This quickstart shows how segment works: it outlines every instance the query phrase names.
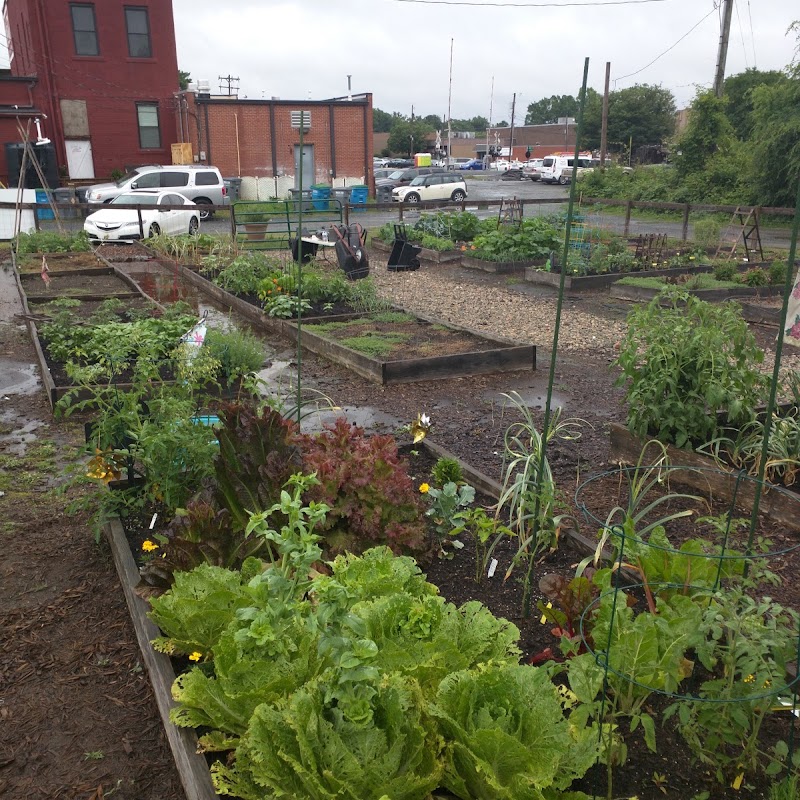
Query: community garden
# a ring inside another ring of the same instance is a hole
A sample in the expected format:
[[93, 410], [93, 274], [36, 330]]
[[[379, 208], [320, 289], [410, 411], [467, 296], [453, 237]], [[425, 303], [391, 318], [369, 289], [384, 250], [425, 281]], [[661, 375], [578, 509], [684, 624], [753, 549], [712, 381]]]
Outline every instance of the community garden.
[[[370, 273], [354, 281], [322, 257], [305, 263], [236, 246], [224, 237], [158, 239], [134, 250], [138, 259], [151, 259], [175, 287], [174, 296], [153, 298], [125, 267], [125, 247], [87, 254], [81, 241], [19, 241], [14, 259], [22, 306], [60, 435], [82, 439], [58, 481], [93, 548], [113, 554], [139, 637], [186, 797], [414, 799], [762, 798], [786, 800], [798, 796], [797, 699], [800, 594], [795, 589], [800, 529], [800, 374], [796, 350], [783, 346], [783, 330], [748, 323], [733, 298], [743, 289], [770, 303], [787, 296], [794, 283], [793, 253], [773, 253], [760, 265], [689, 242], [636, 242], [555, 216], [504, 223], [460, 212], [422, 214], [406, 235], [428, 251], [516, 266], [502, 271], [433, 258], [415, 272], [388, 273], [379, 248], [371, 248]], [[166, 776], [170, 793], [119, 771], [73, 797], [180, 797], [175, 773]], [[665, 272], [589, 289], [564, 302], [525, 269], [561, 278]], [[45, 797], [12, 743], [2, 738], [9, 757], [0, 774], [12, 796]], [[180, 298], [179, 286], [190, 286], [228, 311], [231, 325], [222, 330]], [[6, 496], [24, 504], [24, 462], [2, 457], [0, 479]], [[279, 358], [293, 363], [278, 384], [264, 376]], [[652, 298], [612, 296], [625, 286], [652, 291]], [[84, 258], [74, 275], [58, 250]], [[352, 423], [357, 409], [369, 409], [374, 424]], [[390, 242], [396, 232], [387, 226], [371, 239]], [[728, 295], [703, 299], [703, 289], [728, 290]]]

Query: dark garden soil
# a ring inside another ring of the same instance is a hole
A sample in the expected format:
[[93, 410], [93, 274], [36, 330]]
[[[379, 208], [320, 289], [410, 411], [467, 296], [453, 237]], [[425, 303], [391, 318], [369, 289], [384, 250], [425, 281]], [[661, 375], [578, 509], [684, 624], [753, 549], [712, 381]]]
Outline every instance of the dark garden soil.
[[[42, 392], [27, 396], [11, 395], [0, 404], [0, 489], [0, 531], [4, 555], [0, 575], [0, 797], [71, 800], [100, 800], [111, 795], [122, 800], [184, 800], [147, 679], [139, 662], [138, 649], [106, 544], [95, 544], [85, 518], [65, 515], [66, 499], [47, 488], [55, 466], [29, 463], [15, 454], [34, 451], [36, 442], [53, 442], [59, 463], [72, 461], [71, 448], [83, 438], [77, 422], [52, 421]], [[303, 382], [329, 396], [337, 405], [376, 410], [403, 424], [426, 412], [433, 419], [431, 438], [495, 480], [501, 480], [503, 435], [513, 415], [501, 393], [518, 391], [541, 426], [550, 354], [539, 350], [539, 373], [520, 372], [382, 387], [310, 353], [303, 355]], [[555, 370], [554, 403], [564, 407], [563, 416], [584, 419], [579, 441], [553, 441], [548, 452], [554, 476], [584, 535], [593, 540], [598, 524], [583, 519], [573, 505], [574, 490], [592, 473], [610, 468], [607, 422], [624, 422], [623, 393], [613, 385], [615, 373], [606, 354], [559, 357]], [[658, 753], [646, 751], [639, 732], [627, 736], [630, 760], [614, 770], [614, 797], [687, 800], [706, 789], [713, 800], [733, 797], [753, 800], [767, 797], [766, 780], [737, 792], [715, 783], [700, 766], [693, 766], [684, 743], [671, 725], [657, 727]], [[510, 541], [497, 548], [499, 565], [495, 577], [476, 582], [472, 543], [465, 540], [465, 548], [449, 559], [437, 559], [425, 567], [429, 578], [455, 604], [476, 598], [519, 626], [526, 660], [549, 648], [557, 653], [557, 640], [536, 612], [524, 619], [518, 574], [502, 580], [513, 553]], [[558, 549], [534, 569], [532, 603], [540, 597], [536, 583], [546, 571], [572, 572], [584, 554], [562, 535]], [[778, 601], [800, 609], [797, 586], [798, 556], [786, 556], [769, 565], [784, 581], [771, 595]], [[32, 362], [32, 347], [23, 330], [0, 325], [0, 355]], [[603, 517], [617, 500], [613, 478], [588, 488], [586, 504]], [[610, 325], [619, 315], [604, 299], [585, 299], [585, 308]], [[765, 739], [788, 736], [787, 717], [771, 715]], [[605, 797], [605, 778], [600, 769], [588, 775], [581, 788]], [[423, 480], [430, 466], [412, 461], [411, 474]], [[761, 346], [772, 346], [774, 335], [765, 329], [757, 333]], [[378, 432], [397, 432], [391, 425], [374, 425]], [[504, 279], [482, 276], [484, 282]], [[775, 539], [785, 532], [769, 531]]]
[[132, 242], [127, 244], [104, 244], [94, 249], [98, 255], [112, 262], [148, 261], [154, 258], [153, 252], [146, 247], [136, 243]]
[[56, 299], [64, 295], [103, 295], [128, 294], [134, 291], [130, 285], [113, 274], [99, 275], [58, 275], [51, 277], [49, 286], [37, 276], [23, 276], [22, 281], [23, 288], [28, 296], [38, 297], [50, 297]]
[[[101, 268], [105, 266], [96, 256], [93, 252], [59, 253], [51, 253], [43, 255], [51, 272]], [[18, 257], [20, 271], [24, 273], [37, 273], [41, 271], [43, 254], [23, 254]]]

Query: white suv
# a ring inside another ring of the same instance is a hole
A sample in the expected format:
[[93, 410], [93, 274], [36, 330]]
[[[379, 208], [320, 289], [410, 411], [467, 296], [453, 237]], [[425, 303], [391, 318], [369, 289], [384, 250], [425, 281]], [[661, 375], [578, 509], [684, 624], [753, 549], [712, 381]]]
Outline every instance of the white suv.
[[[93, 185], [88, 188], [86, 195], [87, 203], [98, 204], [108, 203], [119, 195], [138, 189], [167, 189], [182, 195], [195, 204], [220, 206], [228, 205], [230, 201], [222, 176], [216, 167], [201, 165], [174, 165], [168, 166], [152, 165], [135, 168], [117, 181]], [[213, 210], [200, 210], [200, 218], [204, 220], [213, 216]]]
[[436, 173], [428, 175], [421, 175], [417, 177], [408, 185], [394, 188], [392, 192], [392, 200], [397, 202], [416, 203], [423, 201], [450, 200], [457, 202], [464, 200], [467, 196], [466, 182], [462, 176], [451, 173]]

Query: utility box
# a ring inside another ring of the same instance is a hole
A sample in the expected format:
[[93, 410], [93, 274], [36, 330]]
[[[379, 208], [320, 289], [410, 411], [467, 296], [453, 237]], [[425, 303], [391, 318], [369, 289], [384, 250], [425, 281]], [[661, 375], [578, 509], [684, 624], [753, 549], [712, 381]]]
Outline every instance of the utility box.
[[431, 153], [417, 153], [414, 157], [414, 161], [415, 167], [430, 167], [432, 164]]
[[171, 147], [172, 159], [172, 165], [188, 165], [193, 163], [193, 157], [192, 144], [189, 142], [183, 142], [181, 143], [173, 143]]

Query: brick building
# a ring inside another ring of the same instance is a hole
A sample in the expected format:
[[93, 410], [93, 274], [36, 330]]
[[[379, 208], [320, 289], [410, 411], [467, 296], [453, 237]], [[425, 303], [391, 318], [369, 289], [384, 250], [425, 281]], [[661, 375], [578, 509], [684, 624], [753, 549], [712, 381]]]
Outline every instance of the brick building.
[[188, 91], [181, 94], [178, 115], [179, 139], [192, 145], [194, 160], [218, 167], [225, 177], [242, 177], [241, 194], [242, 199], [264, 199], [289, 196], [289, 189], [299, 188], [300, 130], [300, 111], [304, 120], [304, 143], [303, 185], [323, 184], [339, 187], [361, 184], [372, 186], [373, 126], [372, 94], [364, 94], [318, 101], [240, 99], [235, 96], [215, 96], [199, 91]]
[[[15, 109], [3, 104], [8, 87], [0, 89], [0, 143], [20, 142], [15, 116], [41, 117], [42, 134], [52, 140], [60, 177], [75, 179], [107, 178], [113, 171], [134, 165], [171, 162], [171, 144], [176, 141], [176, 120], [178, 69], [171, 0], [97, 0], [93, 2], [71, 2], [67, 0], [5, 0], [3, 7], [5, 30], [13, 80], [30, 83], [29, 104]], [[4, 154], [0, 152], [0, 175], [9, 176]]]

